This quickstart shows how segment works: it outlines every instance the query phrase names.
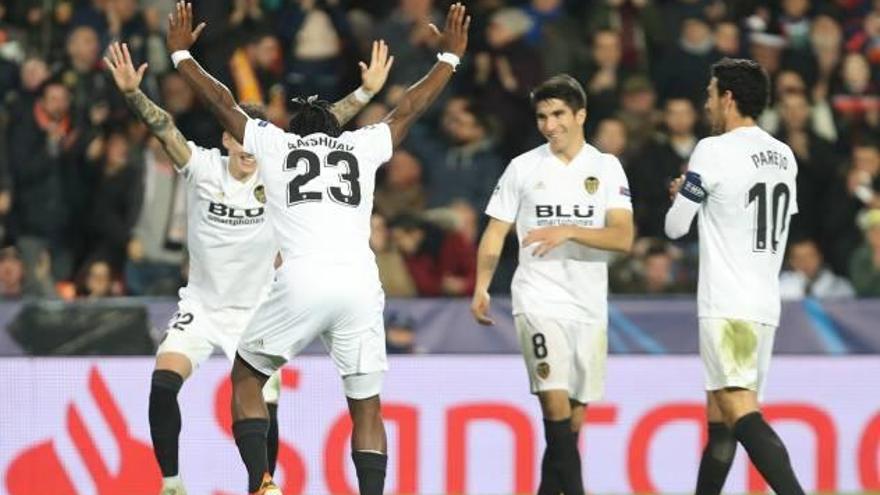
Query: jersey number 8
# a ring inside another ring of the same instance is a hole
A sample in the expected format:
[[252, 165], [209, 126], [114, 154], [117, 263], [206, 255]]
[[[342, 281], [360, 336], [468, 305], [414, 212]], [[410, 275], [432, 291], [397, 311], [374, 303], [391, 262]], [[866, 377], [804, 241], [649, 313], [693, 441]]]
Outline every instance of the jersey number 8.
[[[294, 177], [288, 184], [288, 206], [293, 206], [305, 202], [322, 201], [324, 193], [319, 191], [301, 191], [302, 187], [320, 175], [321, 167], [320, 159], [314, 152], [304, 149], [291, 150], [284, 164], [284, 171], [294, 171], [302, 160], [306, 165], [305, 172]], [[338, 186], [328, 187], [327, 192], [332, 200], [346, 206], [357, 207], [361, 201], [361, 191], [359, 181], [359, 169], [357, 159], [353, 154], [346, 151], [334, 150], [327, 155], [324, 166], [336, 168], [341, 165], [345, 165], [345, 170], [339, 174], [343, 187]]]

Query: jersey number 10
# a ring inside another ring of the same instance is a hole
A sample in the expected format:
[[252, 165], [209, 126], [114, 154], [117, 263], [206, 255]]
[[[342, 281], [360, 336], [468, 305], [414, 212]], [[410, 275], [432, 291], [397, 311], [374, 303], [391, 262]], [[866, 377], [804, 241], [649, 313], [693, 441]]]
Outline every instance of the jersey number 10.
[[780, 241], [785, 231], [788, 218], [790, 195], [790, 191], [786, 183], [778, 183], [774, 186], [770, 197], [768, 199], [766, 183], [761, 182], [755, 184], [749, 191], [748, 195], [747, 208], [752, 202], [756, 203], [754, 250], [758, 252], [766, 252], [768, 248], [768, 224], [770, 228], [770, 249], [772, 253], [776, 253]]
[[[322, 201], [324, 193], [319, 191], [301, 191], [302, 187], [320, 175], [321, 165], [319, 157], [312, 151], [305, 149], [295, 149], [289, 153], [284, 165], [284, 171], [295, 170], [301, 160], [307, 164], [305, 173], [296, 176], [288, 184], [288, 207], [305, 202]], [[359, 181], [359, 172], [358, 161], [354, 155], [346, 151], [335, 150], [329, 153], [326, 157], [324, 166], [335, 168], [345, 164], [345, 169], [338, 176], [346, 187], [335, 186], [327, 188], [327, 192], [331, 199], [343, 205], [357, 207], [361, 201], [361, 191]]]

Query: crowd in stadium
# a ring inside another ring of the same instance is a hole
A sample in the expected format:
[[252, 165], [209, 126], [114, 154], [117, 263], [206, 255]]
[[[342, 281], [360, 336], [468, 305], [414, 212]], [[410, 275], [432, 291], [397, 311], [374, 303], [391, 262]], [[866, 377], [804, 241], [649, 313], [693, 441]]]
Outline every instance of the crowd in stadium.
[[[786, 298], [879, 296], [880, 288], [880, 0], [472, 0], [471, 48], [448, 90], [379, 174], [371, 236], [385, 290], [390, 297], [469, 296], [473, 290], [477, 239], [484, 222], [482, 210], [508, 160], [541, 143], [528, 98], [530, 88], [551, 75], [567, 72], [582, 82], [588, 93], [587, 137], [597, 148], [620, 157], [630, 181], [638, 235], [633, 254], [611, 263], [611, 292], [642, 294], [690, 293], [696, 286], [695, 232], [681, 242], [667, 242], [662, 231], [670, 180], [681, 174], [698, 139], [708, 132], [701, 117], [710, 65], [725, 56], [754, 58], [769, 72], [772, 83], [772, 102], [759, 124], [791, 146], [798, 160], [798, 203], [781, 290]], [[150, 64], [142, 90], [171, 113], [186, 138], [204, 147], [220, 147], [221, 128], [171, 66], [163, 39], [173, 0], [9, 0], [0, 4], [0, 237], [0, 300], [39, 296], [63, 298], [175, 294], [186, 276], [184, 187], [160, 145], [126, 107], [102, 62], [103, 49], [114, 39], [129, 43], [135, 63]], [[228, 85], [240, 101], [264, 103], [270, 119], [284, 126], [290, 97], [316, 94], [332, 102], [359, 86], [358, 60], [365, 60], [372, 39], [386, 39], [397, 61], [384, 91], [349, 125], [356, 128], [381, 119], [407, 86], [434, 64], [437, 50], [427, 22], [439, 23], [449, 2], [438, 0], [216, 0], [196, 2], [197, 17], [209, 25], [193, 51], [205, 68]], [[516, 261], [513, 237], [493, 287], [506, 292]]]

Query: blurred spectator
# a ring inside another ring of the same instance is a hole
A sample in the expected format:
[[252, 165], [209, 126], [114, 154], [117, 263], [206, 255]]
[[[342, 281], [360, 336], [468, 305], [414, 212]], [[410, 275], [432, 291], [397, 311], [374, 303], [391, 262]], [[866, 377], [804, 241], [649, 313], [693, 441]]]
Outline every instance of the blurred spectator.
[[50, 72], [47, 64], [42, 58], [28, 58], [23, 63], [20, 70], [20, 86], [19, 90], [5, 96], [10, 105], [11, 113], [16, 114], [21, 114], [30, 110], [39, 96], [41, 90], [50, 77]]
[[474, 55], [474, 75], [476, 87], [476, 96], [488, 113], [504, 124], [502, 147], [508, 152], [504, 159], [509, 159], [532, 147], [538, 141], [534, 125], [522, 125], [535, 121], [528, 98], [531, 89], [539, 83], [543, 73], [541, 58], [536, 51], [525, 42], [524, 36], [532, 28], [532, 20], [522, 10], [515, 8], [505, 8], [493, 13], [486, 31], [486, 38], [489, 50]]
[[814, 134], [829, 141], [834, 141], [838, 138], [833, 113], [827, 100], [818, 100], [809, 105], [810, 93], [801, 75], [794, 71], [786, 69], [781, 71], [777, 74], [774, 86], [775, 102], [764, 110], [759, 119], [759, 126], [773, 135], [780, 131], [780, 109], [782, 101], [787, 95], [793, 93], [805, 95], [809, 109], [809, 118], [806, 124]]
[[804, 77], [814, 82], [811, 96], [815, 102], [828, 100], [832, 85], [837, 84], [836, 79], [841, 57], [842, 33], [840, 26], [834, 18], [826, 15], [819, 15], [813, 20], [810, 38], [815, 64], [815, 74], [804, 74]]
[[104, 158], [102, 162], [90, 164], [95, 168], [96, 179], [87, 226], [89, 252], [102, 257], [115, 273], [122, 269], [126, 254], [126, 250], [141, 209], [143, 198], [143, 179], [141, 170], [129, 160], [129, 145], [125, 134], [114, 130], [106, 139]]
[[[316, 94], [329, 101], [334, 101], [343, 95], [343, 89], [346, 76], [351, 77], [354, 44], [349, 42], [351, 35], [345, 13], [337, 1], [315, 0], [300, 0], [289, 5], [281, 14], [278, 33], [281, 39], [285, 62], [285, 82], [288, 95], [312, 95]], [[391, 45], [396, 50], [405, 50], [405, 43]], [[404, 62], [398, 59], [398, 63]]]
[[408, 315], [404, 315], [397, 311], [391, 311], [386, 319], [385, 329], [386, 337], [386, 350], [391, 354], [413, 354], [419, 352], [416, 345], [414, 327], [416, 322], [415, 318]]
[[647, 143], [653, 138], [662, 119], [662, 113], [656, 109], [656, 94], [650, 81], [647, 77], [640, 75], [630, 76], [623, 84], [620, 110], [615, 114], [625, 125], [627, 134], [626, 153], [630, 156], [638, 154]]
[[426, 194], [422, 184], [422, 165], [414, 155], [404, 149], [398, 149], [394, 153], [388, 163], [383, 169], [385, 179], [377, 186], [375, 194], [375, 209], [387, 218], [392, 218], [403, 213], [421, 211], [426, 205]]
[[715, 45], [710, 28], [702, 18], [692, 17], [684, 20], [681, 33], [676, 45], [667, 52], [656, 71], [656, 78], [658, 91], [662, 99], [675, 96], [689, 98], [697, 104], [704, 100], [711, 64], [718, 60], [719, 55], [715, 50]]
[[850, 257], [861, 241], [862, 236], [854, 221], [859, 211], [866, 207], [880, 208], [880, 150], [875, 142], [863, 142], [852, 147], [852, 163], [843, 178], [835, 181], [825, 201], [824, 218], [821, 222], [824, 228], [824, 234], [820, 244], [832, 268], [839, 273], [847, 273]]
[[666, 101], [664, 114], [665, 132], [657, 135], [631, 163], [627, 170], [627, 174], [632, 191], [633, 207], [637, 229], [640, 236], [650, 236], [660, 238], [664, 236], [664, 218], [669, 205], [668, 185], [671, 181], [686, 171], [689, 158], [698, 140], [694, 130], [698, 117], [690, 99], [684, 98], [673, 98]]
[[173, 117], [178, 128], [186, 138], [207, 148], [219, 148], [223, 144], [219, 141], [223, 130], [215, 118], [197, 102], [195, 94], [190, 87], [177, 72], [171, 72], [163, 77], [161, 83], [163, 106]]
[[108, 100], [108, 91], [113, 89], [99, 64], [101, 48], [97, 32], [89, 26], [79, 26], [72, 30], [67, 40], [67, 52], [68, 60], [67, 65], [63, 68], [60, 79], [69, 88], [71, 95], [71, 115], [76, 126], [91, 120], [92, 125], [102, 125], [109, 115]]
[[658, 58], [666, 39], [666, 29], [659, 11], [652, 0], [599, 0], [592, 3], [592, 8], [588, 9], [586, 18], [587, 32], [592, 33], [602, 29], [612, 29], [621, 33], [622, 41], [623, 66], [627, 69], [633, 71], [643, 71]]
[[739, 27], [735, 22], [725, 21], [717, 24], [714, 29], [714, 35], [715, 49], [721, 57], [742, 58], [743, 54], [740, 31]]
[[789, 92], [782, 97], [779, 106], [782, 123], [777, 138], [789, 145], [794, 153], [797, 160], [798, 169], [797, 180], [797, 197], [799, 214], [792, 218], [790, 234], [799, 237], [819, 238], [822, 234], [822, 225], [817, 219], [821, 217], [822, 209], [826, 207], [824, 202], [830, 186], [835, 178], [836, 170], [834, 166], [836, 159], [832, 143], [818, 136], [810, 126], [811, 116], [810, 104], [805, 93]]
[[278, 83], [282, 76], [283, 69], [280, 45], [277, 38], [270, 34], [265, 34], [255, 38], [249, 43], [235, 51], [230, 61], [230, 67], [236, 93], [236, 99], [241, 103], [267, 104], [273, 91], [284, 91]]
[[596, 132], [593, 138], [593, 145], [604, 153], [608, 153], [614, 155], [623, 161], [623, 156], [627, 146], [627, 131], [622, 121], [617, 118], [610, 118], [602, 120], [598, 125]]
[[106, 3], [107, 31], [110, 39], [127, 43], [135, 66], [138, 66], [146, 60], [146, 54], [148, 30], [147, 22], [138, 0], [111, 0]]
[[186, 214], [183, 181], [175, 171], [171, 162], [158, 140], [152, 138], [144, 155], [143, 181], [144, 193], [139, 217], [127, 247], [128, 258], [125, 267], [126, 290], [133, 295], [175, 295], [182, 284], [180, 269], [184, 257], [183, 246], [185, 239]]
[[621, 65], [622, 53], [620, 34], [610, 29], [603, 29], [596, 32], [592, 37], [591, 60], [586, 73], [586, 85], [589, 117], [587, 123], [587, 133], [591, 134], [594, 129], [589, 129], [591, 122], [598, 122], [613, 115], [620, 103], [620, 89], [627, 74]]
[[783, 300], [798, 300], [808, 297], [824, 299], [845, 298], [852, 298], [855, 294], [852, 286], [845, 278], [835, 275], [829, 268], [825, 266], [822, 254], [817, 244], [812, 239], [800, 239], [791, 243], [788, 250], [788, 263], [790, 270], [783, 271], [780, 276], [780, 295]]
[[98, 257], [88, 261], [84, 265], [79, 275], [76, 290], [76, 296], [81, 298], [92, 299], [96, 299], [116, 296], [120, 295], [119, 284], [114, 278], [114, 273], [110, 263], [106, 260]]
[[859, 219], [859, 225], [864, 234], [865, 240], [864, 244], [856, 250], [850, 261], [850, 277], [854, 288], [859, 297], [880, 297], [880, 209], [871, 209], [862, 214]]
[[14, 191], [11, 224], [25, 268], [26, 286], [33, 286], [36, 279], [35, 271], [40, 253], [49, 250], [54, 277], [59, 280], [68, 277], [72, 269], [72, 252], [69, 240], [71, 220], [70, 216], [73, 191], [76, 181], [75, 170], [71, 165], [78, 137], [70, 118], [70, 94], [65, 86], [57, 82], [49, 82], [43, 86], [38, 100], [18, 116], [17, 123], [9, 128], [8, 141], [15, 144], [9, 147], [9, 161]]
[[463, 199], [477, 209], [484, 208], [499, 176], [503, 169], [503, 162], [490, 135], [490, 123], [486, 114], [477, 102], [461, 97], [455, 97], [447, 101], [442, 114], [441, 125], [443, 141], [423, 139], [413, 143], [412, 149], [418, 153], [426, 165], [428, 207], [448, 206], [454, 199]]
[[786, 43], [785, 38], [778, 34], [767, 32], [752, 32], [749, 37], [749, 57], [759, 63], [765, 70], [772, 79], [775, 76], [782, 66]]
[[532, 26], [526, 36], [526, 40], [532, 47], [537, 47], [541, 54], [544, 72], [542, 78], [547, 79], [555, 74], [573, 72], [582, 65], [586, 55], [586, 49], [583, 44], [583, 30], [566, 11], [564, 0], [531, 0], [525, 11], [532, 20]]
[[851, 53], [844, 58], [841, 68], [842, 81], [840, 87], [832, 94], [832, 107], [839, 117], [838, 126], [843, 136], [850, 140], [862, 139], [867, 134], [875, 134], [880, 131], [880, 97], [877, 93], [877, 87], [872, 83], [870, 67], [863, 54]]
[[619, 293], [634, 293], [658, 295], [676, 293], [686, 293], [694, 291], [694, 285], [692, 280], [688, 280], [678, 266], [681, 255], [680, 251], [664, 240], [657, 238], [643, 237], [634, 244], [633, 253], [628, 257], [622, 257], [610, 267], [612, 291]]
[[453, 296], [464, 297], [472, 293], [475, 280], [476, 260], [476, 248], [464, 240], [460, 234], [444, 230], [413, 215], [403, 214], [393, 219], [391, 223], [391, 233], [394, 243], [402, 253], [409, 272], [415, 283], [419, 297]]
[[787, 49], [797, 51], [805, 51], [810, 49], [810, 37], [811, 19], [808, 15], [811, 7], [811, 0], [782, 0], [781, 4], [782, 10], [779, 20], [780, 29], [783, 36], [785, 37]]
[[389, 76], [388, 86], [402, 85], [408, 86], [418, 80], [436, 61], [436, 55], [438, 48], [437, 40], [427, 25], [431, 23], [441, 27], [444, 18], [434, 7], [434, 0], [399, 0], [397, 8], [383, 21], [377, 26], [374, 38], [386, 40], [395, 58], [395, 67]]
[[847, 50], [851, 52], [860, 52], [867, 58], [870, 63], [876, 66], [880, 64], [880, 9], [875, 9], [864, 17], [861, 28], [851, 35], [847, 41], [846, 46]]
[[391, 237], [386, 218], [380, 214], [374, 213], [371, 217], [371, 225], [370, 246], [375, 255], [381, 283], [385, 293], [389, 297], [415, 297], [417, 293], [415, 284], [409, 273], [401, 253], [391, 241]]
[[378, 123], [382, 121], [387, 116], [390, 111], [389, 107], [380, 101], [373, 101], [364, 108], [354, 119], [354, 127], [359, 128]]
[[9, 247], [0, 250], [0, 301], [18, 300], [23, 296], [24, 277], [24, 265], [13, 247]]
[[7, 218], [12, 206], [12, 186], [8, 158], [9, 160], [7, 135], [9, 122], [10, 117], [3, 106], [0, 106], [0, 246], [4, 246], [8, 244], [6, 239], [7, 235]]

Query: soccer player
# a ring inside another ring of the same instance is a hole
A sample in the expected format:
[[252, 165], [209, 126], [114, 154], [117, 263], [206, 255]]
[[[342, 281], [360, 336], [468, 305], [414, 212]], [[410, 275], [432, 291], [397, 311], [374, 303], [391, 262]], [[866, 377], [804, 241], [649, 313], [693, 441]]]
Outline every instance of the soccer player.
[[[187, 141], [176, 127], [169, 114], [148, 99], [139, 86], [146, 69], [146, 63], [135, 69], [127, 45], [115, 43], [110, 46], [105, 62], [130, 107], [160, 141], [177, 169], [186, 180], [188, 209], [188, 246], [190, 253], [190, 274], [188, 286], [180, 290], [181, 300], [157, 354], [150, 395], [149, 418], [155, 454], [163, 475], [163, 495], [186, 494], [178, 469], [178, 443], [181, 421], [177, 395], [185, 380], [218, 346], [232, 361], [240, 337], [260, 300], [265, 297], [274, 274], [273, 263], [278, 249], [265, 214], [266, 190], [256, 173], [257, 161], [228, 133], [223, 134], [222, 141], [228, 153], [226, 158], [218, 149], [207, 150]], [[369, 95], [382, 89], [390, 68], [385, 43], [375, 43], [369, 67], [362, 63], [362, 87], [336, 104], [332, 110], [340, 121], [347, 122], [367, 103]], [[280, 381], [275, 373], [263, 389], [269, 412], [268, 452], [269, 472], [274, 472], [278, 446], [277, 405], [280, 393]], [[247, 106], [244, 110], [253, 118], [265, 118], [259, 107]]]
[[376, 171], [403, 139], [414, 122], [438, 96], [451, 77], [467, 44], [468, 19], [462, 4], [451, 5], [443, 33], [432, 28], [442, 50], [430, 72], [402, 95], [399, 104], [381, 123], [345, 133], [325, 103], [314, 98], [299, 100], [286, 132], [268, 122], [249, 118], [237, 105], [228, 89], [204, 71], [187, 51], [203, 25], [192, 31], [192, 5], [179, 2], [171, 19], [167, 44], [176, 68], [215, 115], [227, 132], [260, 161], [259, 173], [266, 186], [267, 208], [284, 261], [271, 287], [268, 299], [260, 305], [241, 339], [232, 372], [233, 390], [233, 432], [248, 474], [248, 492], [272, 495], [281, 493], [270, 476], [266, 455], [267, 410], [260, 392], [268, 377], [317, 336], [321, 337], [340, 373], [353, 424], [351, 451], [362, 495], [380, 495], [383, 491], [387, 461], [385, 432], [381, 417], [379, 395], [386, 364], [383, 315], [384, 298], [373, 253], [369, 246], [370, 223]]
[[780, 317], [779, 273], [786, 247], [790, 217], [797, 213], [796, 186], [797, 163], [790, 148], [755, 125], [767, 103], [769, 86], [766, 73], [754, 60], [724, 59], [712, 66], [706, 108], [714, 136], [701, 139], [692, 153], [687, 174], [675, 180], [669, 189], [675, 199], [665, 218], [665, 231], [670, 238], [680, 238], [688, 232], [694, 216], [698, 216], [700, 265], [699, 270], [698, 301], [700, 353], [703, 360], [708, 407], [708, 441], [701, 459], [696, 491], [698, 495], [720, 494], [739, 442], [744, 446], [751, 460], [778, 495], [804, 494], [795, 476], [784, 444], [761, 415], [759, 402], [768, 372], [775, 331]]
[[489, 317], [490, 297], [488, 291], [506, 237], [514, 222], [520, 243], [519, 264], [511, 286], [515, 324], [530, 381], [532, 393], [537, 394], [542, 409], [546, 444], [541, 469], [540, 495], [584, 494], [577, 439], [587, 404], [603, 397], [607, 339], [607, 252], [630, 252], [634, 235], [633, 216], [627, 179], [618, 158], [601, 152], [585, 142], [583, 127], [587, 116], [585, 91], [571, 75], [556, 75], [532, 90], [531, 97], [538, 129], [548, 142], [513, 159], [500, 179], [485, 211], [490, 217], [478, 248], [477, 279], [471, 309], [478, 323], [488, 325], [494, 323]]

